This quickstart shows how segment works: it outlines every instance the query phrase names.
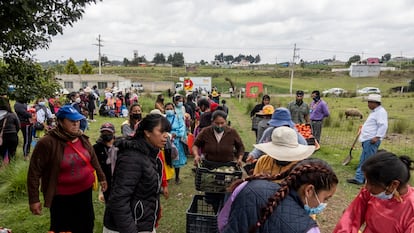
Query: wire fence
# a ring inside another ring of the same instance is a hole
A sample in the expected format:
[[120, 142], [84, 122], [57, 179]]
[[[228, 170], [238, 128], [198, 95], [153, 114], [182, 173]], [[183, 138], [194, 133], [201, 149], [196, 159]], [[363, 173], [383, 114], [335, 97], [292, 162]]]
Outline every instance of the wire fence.
[[[324, 126], [322, 130], [321, 141], [320, 143], [322, 147], [329, 147], [334, 156], [338, 156], [339, 158], [343, 158], [347, 156], [357, 136], [359, 126], [363, 124], [365, 120], [355, 119], [339, 119], [333, 122], [328, 119], [324, 122]], [[409, 119], [389, 119], [389, 124], [386, 136], [381, 142], [380, 149], [384, 149], [392, 152], [398, 155], [407, 155], [413, 158], [414, 156], [414, 145], [412, 129], [414, 126]], [[361, 142], [357, 141], [352, 152], [352, 156], [360, 156], [362, 148]]]

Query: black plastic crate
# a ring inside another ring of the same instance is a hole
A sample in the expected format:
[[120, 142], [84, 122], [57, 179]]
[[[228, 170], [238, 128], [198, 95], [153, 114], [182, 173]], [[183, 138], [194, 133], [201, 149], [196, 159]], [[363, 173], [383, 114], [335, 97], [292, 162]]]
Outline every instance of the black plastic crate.
[[308, 139], [304, 139], [306, 140], [308, 145], [315, 145], [315, 138], [306, 138]]
[[226, 192], [226, 189], [233, 181], [242, 177], [242, 172], [240, 168], [234, 162], [224, 163], [215, 162], [207, 161], [203, 161], [201, 167], [197, 167], [196, 169], [195, 184], [196, 190], [206, 192], [218, 193], [222, 193]]
[[[187, 210], [186, 215], [186, 233], [214, 233], [218, 232], [217, 217], [219, 210], [223, 204], [223, 200], [217, 197], [217, 200], [212, 200], [218, 204], [219, 208], [214, 208], [212, 204], [207, 204], [207, 199], [205, 195], [194, 195], [192, 202]], [[212, 201], [211, 198], [210, 196], [210, 201]]]

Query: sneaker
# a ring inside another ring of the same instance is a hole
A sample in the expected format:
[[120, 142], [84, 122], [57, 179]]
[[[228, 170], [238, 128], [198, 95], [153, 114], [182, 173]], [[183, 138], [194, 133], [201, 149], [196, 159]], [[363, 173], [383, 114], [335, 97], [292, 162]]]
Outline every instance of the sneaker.
[[359, 185], [363, 185], [363, 183], [362, 183], [357, 180], [353, 178], [351, 179], [350, 179], [345, 180], [349, 183]]
[[175, 184], [178, 185], [182, 183], [180, 179], [179, 178], [175, 180]]

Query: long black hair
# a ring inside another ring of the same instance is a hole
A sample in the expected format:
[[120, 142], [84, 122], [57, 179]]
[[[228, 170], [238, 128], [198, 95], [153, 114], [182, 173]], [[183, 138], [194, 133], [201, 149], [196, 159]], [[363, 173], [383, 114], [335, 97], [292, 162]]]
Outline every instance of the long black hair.
[[154, 128], [160, 125], [161, 127], [161, 132], [170, 132], [171, 130], [171, 125], [167, 119], [165, 117], [158, 114], [149, 114], [145, 117], [144, 117], [137, 127], [136, 132], [133, 138], [144, 138], [144, 132], [145, 130], [151, 132], [153, 132]]
[[374, 155], [369, 158], [363, 163], [362, 168], [366, 178], [370, 183], [378, 185], [389, 186], [394, 179], [400, 181], [400, 187], [405, 185], [409, 182], [410, 178], [410, 170], [414, 170], [412, 166], [413, 162], [408, 156], [398, 156], [392, 153], [385, 150], [381, 150]]

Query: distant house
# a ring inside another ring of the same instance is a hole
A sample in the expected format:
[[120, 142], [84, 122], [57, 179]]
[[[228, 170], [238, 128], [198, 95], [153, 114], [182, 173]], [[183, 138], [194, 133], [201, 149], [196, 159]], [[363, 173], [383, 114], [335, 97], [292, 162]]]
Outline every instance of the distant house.
[[380, 63], [380, 59], [378, 58], [367, 58], [366, 60], [367, 64], [379, 64]]
[[349, 75], [352, 77], [378, 77], [380, 73], [381, 69], [381, 65], [379, 63], [375, 64], [374, 64], [354, 63], [352, 64], [351, 65]]
[[96, 85], [99, 91], [102, 92], [107, 88], [112, 88], [113, 85], [120, 90], [124, 91], [131, 87], [131, 80], [117, 75], [103, 74], [105, 75], [91, 74], [84, 74], [78, 75], [72, 74], [74, 75], [57, 75], [56, 78], [63, 88], [69, 91], [69, 92], [73, 91], [77, 91], [81, 88], [88, 87], [86, 86], [92, 87]]

